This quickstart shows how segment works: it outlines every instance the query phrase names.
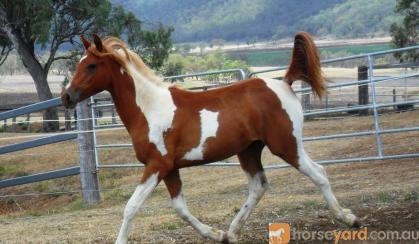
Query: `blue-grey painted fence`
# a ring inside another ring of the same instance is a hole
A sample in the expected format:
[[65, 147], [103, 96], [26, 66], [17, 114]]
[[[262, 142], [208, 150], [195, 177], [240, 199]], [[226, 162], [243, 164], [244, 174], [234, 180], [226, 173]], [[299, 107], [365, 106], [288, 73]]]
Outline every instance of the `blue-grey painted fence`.
[[[9, 179], [0, 181], [0, 188], [59, 178], [76, 175], [80, 174], [80, 166], [73, 167], [57, 170], [26, 176]], [[3, 154], [54, 143], [78, 138], [76, 134], [61, 134], [10, 145], [0, 147], [0, 155]], [[16, 109], [0, 113], [0, 120], [4, 120], [26, 114], [62, 105], [60, 97], [33, 104]], [[382, 159], [402, 158], [409, 157], [419, 157], [419, 152], [414, 154], [394, 155], [382, 155], [374, 157], [350, 159], [328, 160], [321, 161], [321, 163], [339, 163], [357, 161], [364, 161]], [[357, 55], [348, 57], [328, 60], [322, 62], [323, 64], [363, 57], [369, 57], [397, 51], [403, 51], [417, 49], [418, 46], [373, 53]], [[244, 79], [246, 76], [242, 69], [228, 70], [185, 75], [166, 77], [166, 79], [173, 79], [195, 76], [226, 73], [235, 72], [239, 73], [240, 79]], [[343, 84], [335, 85], [341, 87], [348, 85], [368, 83], [374, 83], [382, 80], [397, 79], [401, 77], [395, 77], [380, 79], [376, 79], [371, 75], [370, 80], [350, 82]], [[370, 131], [366, 132], [362, 132], [346, 134], [327, 136], [318, 139], [330, 139], [327, 137], [345, 138], [343, 137], [366, 135], [377, 133], [376, 131]], [[419, 127], [401, 128], [385, 130], [380, 131], [380, 134], [397, 132], [418, 130]], [[284, 69], [285, 67], [276, 68], [250, 73], [247, 77], [254, 76], [256, 74]], [[345, 108], [345, 111], [371, 108], [372, 105], [358, 106], [351, 108]], [[137, 166], [136, 165], [104, 165], [100, 167], [126, 167]], [[375, 108], [406, 103], [407, 102], [375, 105]], [[97, 148], [104, 147], [116, 147], [119, 145], [96, 145]], [[319, 114], [324, 112], [323, 111], [312, 111], [305, 115]], [[97, 105], [93, 104], [92, 109], [102, 106], [112, 106], [112, 104], [108, 105]], [[267, 166], [268, 168], [279, 167], [284, 167], [281, 165], [275, 165], [271, 166]], [[223, 166], [232, 166], [237, 164], [219, 164]], [[403, 78], [417, 76], [418, 74], [404, 76]], [[309, 89], [300, 89], [295, 92], [303, 92]], [[417, 104], [419, 100], [410, 101], [408, 102]], [[97, 125], [93, 127], [93, 131], [101, 126]], [[306, 140], [313, 140], [317, 138], [306, 138]], [[214, 167], [217, 163], [209, 165]], [[370, 61], [370, 68], [373, 68]], [[116, 125], [110, 125], [113, 127]]]
[[32, 148], [50, 144], [61, 142], [69, 140], [76, 139], [77, 138], [77, 134], [57, 134], [59, 135], [55, 135], [41, 138], [20, 143], [8, 145], [6, 146], [0, 147], [0, 155], [3, 154], [17, 151]]
[[60, 98], [56, 98], [52, 99], [40, 102], [26, 106], [15, 109], [8, 111], [0, 113], [0, 120], [3, 120], [15, 117], [22, 115], [27, 114], [46, 109], [62, 105], [62, 102]]
[[20, 177], [9, 179], [4, 180], [0, 181], [0, 188], [2, 188], [19, 185], [37, 182], [42, 181], [59, 178], [77, 175], [80, 174], [80, 169], [79, 165], [74, 167], [68, 168], [52, 171]]
[[[41, 181], [76, 175], [80, 173], [80, 167], [78, 166], [76, 167], [66, 168], [32, 175], [3, 180], [0, 181], [0, 188], [8, 187]], [[41, 146], [64, 141], [76, 139], [78, 134], [60, 134], [37, 139], [0, 147], [0, 155], [3, 154], [22, 150]], [[53, 99], [33, 104], [19, 108], [4, 112], [0, 113], [0, 120], [3, 120], [30, 113], [62, 105], [61, 98], [55, 98]]]

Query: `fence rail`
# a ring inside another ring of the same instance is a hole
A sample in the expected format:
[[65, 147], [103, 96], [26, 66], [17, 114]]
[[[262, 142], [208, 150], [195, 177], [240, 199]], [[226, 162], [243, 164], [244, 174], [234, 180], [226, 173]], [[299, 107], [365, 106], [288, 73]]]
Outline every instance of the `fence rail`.
[[[364, 136], [374, 136], [376, 140], [377, 152], [376, 156], [346, 158], [340, 159], [327, 159], [319, 160], [318, 163], [323, 164], [358, 162], [365, 162], [373, 160], [406, 158], [419, 157], [419, 152], [391, 155], [384, 155], [381, 144], [381, 135], [393, 133], [402, 133], [415, 131], [419, 131], [419, 126], [415, 126], [403, 128], [389, 128], [383, 129], [380, 127], [379, 114], [379, 109], [401, 105], [415, 105], [419, 103], [419, 100], [411, 100], [387, 103], [377, 102], [377, 97], [382, 95], [376, 93], [376, 83], [418, 77], [419, 73], [407, 74], [395, 76], [383, 77], [379, 77], [374, 76], [374, 69], [379, 68], [386, 68], [386, 65], [374, 65], [374, 56], [419, 49], [419, 46], [391, 50], [366, 54], [355, 55], [348, 57], [326, 60], [322, 61], [323, 64], [327, 64], [362, 58], [367, 58], [368, 64], [367, 68], [368, 72], [367, 77], [359, 80], [329, 85], [328, 88], [333, 89], [355, 86], [363, 86], [367, 85], [371, 87], [371, 94], [366, 94], [371, 97], [372, 103], [355, 106], [330, 108], [304, 111], [304, 116], [316, 116], [363, 110], [372, 110], [374, 118], [374, 129], [367, 131], [360, 131], [349, 133], [343, 133], [331, 135], [304, 137], [303, 141], [334, 140]], [[0, 155], [26, 149], [64, 141], [76, 139], [79, 133], [91, 133], [93, 136], [92, 140], [94, 147], [90, 150], [82, 150], [82, 144], [80, 153], [92, 152], [95, 153], [93, 157], [94, 165], [93, 169], [87, 167], [88, 170], [82, 174], [96, 174], [96, 170], [103, 168], [114, 168], [141, 167], [142, 164], [133, 163], [119, 164], [114, 163], [110, 164], [101, 164], [99, 154], [101, 149], [107, 149], [133, 147], [131, 143], [98, 144], [97, 132], [102, 129], [123, 127], [116, 119], [113, 114], [111, 124], [98, 124], [99, 117], [96, 112], [101, 109], [114, 108], [114, 103], [99, 103], [92, 97], [90, 100], [90, 110], [88, 116], [78, 118], [79, 121], [88, 121], [92, 123], [90, 129], [70, 133], [56, 134], [24, 142], [0, 147]], [[0, 188], [6, 187], [81, 174], [80, 165], [73, 167], [5, 180], [0, 180]], [[38, 103], [1, 113], [0, 114], [0, 121], [30, 113], [61, 105], [61, 98], [56, 98], [51, 100]], [[252, 77], [258, 74], [286, 69], [288, 67], [279, 67], [246, 74], [243, 69], [233, 69], [165, 77], [166, 80], [173, 80], [191, 77], [232, 73], [238, 75], [239, 79], [243, 79]], [[235, 163], [216, 162], [205, 166], [218, 166], [227, 167], [240, 165]], [[307, 88], [295, 89], [296, 93], [302, 95], [311, 93], [311, 89]], [[282, 168], [290, 166], [285, 164], [271, 165], [265, 167], [266, 169], [271, 168]], [[212, 85], [199, 87], [199, 89], [210, 89], [216, 87]], [[396, 67], [405, 67], [405, 65], [399, 65]]]
[[[17, 177], [12, 179], [2, 180], [0, 182], [0, 188], [8, 187], [13, 186], [30, 183], [69, 176], [78, 174], [80, 167], [76, 166], [78, 167], [68, 168], [35, 174], [27, 176]], [[0, 155], [17, 151], [65, 141], [72, 140], [77, 138], [77, 134], [58, 134], [56, 135], [48, 136], [38, 139], [23, 142], [4, 146], [0, 147]], [[44, 101], [8, 111], [0, 113], [0, 120], [4, 120], [18, 116], [27, 114], [50, 108], [55, 107], [62, 105], [61, 98], [55, 98], [50, 100]]]

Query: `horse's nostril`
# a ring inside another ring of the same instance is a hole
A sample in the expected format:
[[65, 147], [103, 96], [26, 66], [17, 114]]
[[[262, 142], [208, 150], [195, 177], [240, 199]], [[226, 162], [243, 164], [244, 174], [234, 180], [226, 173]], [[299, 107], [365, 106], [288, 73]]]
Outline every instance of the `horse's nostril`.
[[61, 99], [64, 106], [68, 108], [70, 104], [71, 100], [71, 96], [70, 95], [67, 91], [63, 91], [63, 93], [61, 95]]
[[68, 104], [71, 100], [71, 97], [68, 92], [67, 94], [66, 92], [65, 97], [65, 98]]

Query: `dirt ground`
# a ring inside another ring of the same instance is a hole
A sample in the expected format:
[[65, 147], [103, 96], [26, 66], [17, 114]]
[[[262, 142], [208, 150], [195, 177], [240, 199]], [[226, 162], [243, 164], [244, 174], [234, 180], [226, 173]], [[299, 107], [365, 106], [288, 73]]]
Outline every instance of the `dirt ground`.
[[[79, 191], [79, 180], [78, 176], [43, 182], [24, 186], [2, 189], [0, 195], [58, 192], [55, 194], [45, 195], [0, 197], [0, 243], [114, 243], [121, 222], [123, 209], [143, 169], [119, 170], [107, 170], [99, 171], [103, 199], [99, 205], [92, 207], [83, 206]], [[374, 161], [361, 163], [326, 165], [331, 184], [338, 199], [344, 207], [351, 208], [371, 230], [419, 230], [419, 159], [409, 159]], [[242, 230], [240, 243], [268, 243], [268, 223], [289, 223], [298, 229], [312, 231], [342, 229], [350, 229], [332, 217], [318, 189], [304, 176], [292, 168], [266, 170], [270, 187]], [[245, 200], [247, 193], [247, 179], [238, 167], [225, 168], [204, 166], [181, 170], [184, 186], [184, 192], [190, 211], [204, 223], [226, 231], [231, 221]], [[170, 201], [165, 186], [160, 184], [136, 217], [130, 236], [130, 243], [212, 243], [201, 237], [188, 225], [180, 219], [170, 207]], [[5, 170], [3, 178], [43, 171], [47, 168], [60, 168], [76, 165], [78, 146], [73, 142], [64, 142], [13, 154], [3, 155], [0, 159]], [[329, 141], [305, 142], [306, 150], [315, 160], [376, 155], [375, 137], [369, 136], [357, 138]], [[305, 123], [304, 136], [310, 136], [343, 133], [373, 129], [374, 125], [370, 116], [337, 117], [318, 120], [310, 120]], [[419, 151], [418, 131], [386, 135], [382, 137], [385, 154], [412, 153]], [[380, 124], [383, 129], [415, 126], [419, 125], [419, 110], [409, 112], [384, 114], [380, 116]], [[134, 158], [131, 150], [102, 151], [101, 158], [104, 162], [133, 162]], [[128, 141], [127, 134], [120, 131], [100, 132], [99, 141], [103, 143]], [[265, 165], [277, 164], [281, 160], [264, 150], [263, 159]], [[317, 240], [301, 241], [295, 243], [322, 243]], [[14, 134], [4, 133], [0, 138], [8, 138]], [[4, 144], [12, 141], [8, 139], [0, 142]], [[228, 162], [237, 162], [233, 156]], [[65, 194], [59, 192], [75, 191]]]
[[[351, 208], [362, 219], [365, 226], [372, 230], [419, 230], [419, 194], [417, 190], [419, 185], [418, 172], [419, 164], [416, 159], [408, 159], [352, 164], [331, 165], [326, 167], [331, 182], [337, 197], [344, 206]], [[303, 230], [329, 230], [349, 228], [335, 220], [327, 209], [318, 189], [308, 180], [293, 168], [266, 171], [271, 188], [259, 204], [242, 230], [241, 243], [267, 243], [268, 224], [273, 222], [286, 223]], [[16, 217], [6, 215], [0, 218], [0, 229], [1, 243], [112, 243], [116, 236], [121, 220], [124, 202], [109, 206], [109, 201], [113, 201], [111, 195], [105, 195], [105, 199], [99, 206], [55, 213], [47, 213], [27, 215]], [[246, 179], [239, 169], [199, 167], [182, 171], [185, 187], [185, 195], [190, 209], [202, 222], [221, 229], [227, 229], [231, 220], [240, 207], [246, 196]], [[136, 217], [130, 236], [130, 243], [208, 243], [208, 240], [200, 238], [195, 231], [178, 217], [170, 207], [167, 193], [161, 184]], [[122, 191], [129, 196], [130, 188]], [[317, 241], [299, 242], [302, 243], [319, 243]], [[52, 208], [47, 203], [46, 208]]]

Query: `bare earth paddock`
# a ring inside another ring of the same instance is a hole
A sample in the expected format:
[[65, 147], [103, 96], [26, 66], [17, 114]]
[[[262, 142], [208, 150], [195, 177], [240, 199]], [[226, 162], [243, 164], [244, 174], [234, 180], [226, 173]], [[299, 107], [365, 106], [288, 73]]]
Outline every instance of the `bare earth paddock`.
[[[83, 208], [79, 192], [38, 196], [0, 198], [0, 243], [111, 243], [115, 240], [122, 218], [123, 208], [133, 189], [142, 169], [122, 169], [114, 170], [104, 169], [99, 172], [103, 201], [97, 206]], [[331, 184], [341, 204], [352, 209], [370, 230], [419, 230], [419, 159], [410, 159], [375, 161], [361, 163], [326, 165]], [[268, 224], [274, 222], [286, 222], [299, 229], [313, 231], [321, 230], [350, 229], [343, 224], [336, 222], [327, 208], [319, 190], [305, 177], [293, 168], [267, 170], [267, 175], [271, 188], [258, 205], [241, 232], [240, 243], [268, 243]], [[204, 223], [225, 230], [247, 196], [247, 179], [238, 167], [196, 167], [181, 170], [186, 200], [191, 211]], [[201, 238], [192, 228], [180, 219], [170, 207], [169, 195], [162, 183], [147, 201], [135, 219], [129, 238], [131, 243], [207, 243], [210, 241]], [[77, 164], [77, 143], [67, 142], [1, 156], [2, 165], [5, 169], [4, 178]], [[314, 160], [375, 155], [375, 138], [371, 136], [330, 141], [305, 142], [308, 151]], [[323, 135], [373, 129], [372, 117], [354, 117], [306, 121], [304, 136]], [[1, 195], [35, 192], [40, 193], [79, 190], [78, 176], [29, 185], [2, 189]], [[383, 135], [383, 145], [385, 154], [409, 153], [418, 152], [419, 142], [419, 132]], [[379, 117], [383, 128], [393, 128], [419, 125], [419, 110], [409, 112], [384, 114]], [[131, 150], [122, 149], [101, 153], [104, 162], [130, 162], [134, 160]], [[118, 130], [100, 133], [100, 139], [104, 142], [127, 142], [127, 135]], [[266, 166], [281, 161], [265, 150], [263, 157]], [[312, 240], [298, 243], [322, 243]], [[3, 133], [0, 138], [14, 135]], [[1, 145], [11, 141], [0, 140]], [[232, 157], [228, 162], [237, 162]]]

